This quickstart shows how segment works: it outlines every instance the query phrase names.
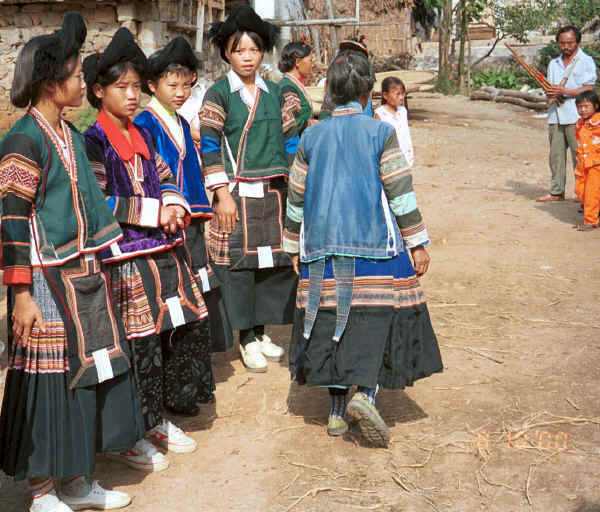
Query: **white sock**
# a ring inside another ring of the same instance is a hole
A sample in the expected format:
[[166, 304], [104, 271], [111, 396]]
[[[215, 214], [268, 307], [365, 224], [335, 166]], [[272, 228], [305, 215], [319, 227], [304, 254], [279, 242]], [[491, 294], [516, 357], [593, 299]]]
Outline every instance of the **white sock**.
[[55, 508], [60, 502], [59, 498], [57, 496], [53, 481], [51, 479], [47, 479], [42, 482], [35, 484], [36, 485], [29, 484], [29, 488], [32, 496], [32, 509], [36, 512], [42, 512], [49, 511]]

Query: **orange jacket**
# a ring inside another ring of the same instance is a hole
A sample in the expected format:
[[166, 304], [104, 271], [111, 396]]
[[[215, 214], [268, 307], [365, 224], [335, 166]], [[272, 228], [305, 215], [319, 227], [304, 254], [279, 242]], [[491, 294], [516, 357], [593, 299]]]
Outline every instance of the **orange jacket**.
[[577, 153], [577, 165], [575, 171], [575, 175], [583, 175], [585, 169], [600, 165], [600, 113], [595, 113], [591, 118], [586, 121], [580, 118], [577, 123], [575, 129], [576, 138], [578, 142]]

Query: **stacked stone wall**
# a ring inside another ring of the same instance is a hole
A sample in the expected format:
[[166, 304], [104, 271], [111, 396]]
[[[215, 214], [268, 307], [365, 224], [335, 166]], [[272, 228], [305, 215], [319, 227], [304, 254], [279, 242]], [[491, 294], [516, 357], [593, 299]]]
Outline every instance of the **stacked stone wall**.
[[[194, 32], [183, 32], [174, 27], [177, 15], [177, 0], [129, 1], [114, 1], [66, 0], [68, 1], [0, 2], [0, 130], [5, 131], [23, 114], [22, 110], [17, 109], [10, 104], [9, 96], [17, 54], [24, 44], [34, 36], [49, 33], [60, 28], [64, 13], [68, 11], [79, 11], [86, 21], [88, 35], [82, 52], [84, 57], [91, 53], [104, 49], [117, 29], [122, 26], [131, 30], [147, 56], [176, 36], [182, 34], [188, 36], [193, 46], [195, 41]], [[204, 52], [201, 74], [209, 78], [213, 78], [223, 73], [224, 67], [219, 57], [213, 52]]]

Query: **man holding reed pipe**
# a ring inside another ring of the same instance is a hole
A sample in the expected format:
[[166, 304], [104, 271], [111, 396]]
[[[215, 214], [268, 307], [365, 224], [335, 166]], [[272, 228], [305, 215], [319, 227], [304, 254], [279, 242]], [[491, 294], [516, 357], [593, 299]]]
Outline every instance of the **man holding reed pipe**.
[[545, 92], [552, 102], [548, 114], [550, 148], [549, 161], [552, 174], [550, 193], [538, 198], [538, 202], [562, 201], [565, 197], [566, 169], [566, 157], [567, 147], [571, 152], [571, 161], [574, 167], [577, 144], [575, 137], [574, 127], [579, 117], [575, 103], [575, 96], [587, 90], [593, 90], [597, 77], [596, 67], [593, 59], [579, 48], [581, 40], [581, 33], [575, 26], [567, 25], [559, 29], [556, 36], [557, 44], [561, 52], [560, 56], [550, 61], [548, 68], [548, 79], [553, 87]]

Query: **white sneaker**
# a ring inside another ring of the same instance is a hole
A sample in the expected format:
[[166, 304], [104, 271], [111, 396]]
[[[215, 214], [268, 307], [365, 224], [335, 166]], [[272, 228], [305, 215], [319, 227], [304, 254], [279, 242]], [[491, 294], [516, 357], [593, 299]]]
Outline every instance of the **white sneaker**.
[[72, 512], [73, 510], [68, 505], [57, 499], [56, 504], [50, 508], [47, 506], [41, 506], [37, 503], [33, 503], [29, 510], [31, 512]]
[[270, 337], [263, 333], [262, 339], [258, 339], [261, 349], [262, 353], [268, 360], [273, 361], [280, 361], [283, 357], [285, 352], [283, 348], [273, 343]]
[[158, 451], [154, 445], [145, 439], [140, 439], [131, 450], [120, 452], [109, 452], [105, 454], [107, 458], [123, 463], [136, 470], [150, 473], [164, 470], [168, 468], [169, 464], [167, 457]]
[[244, 364], [250, 372], [262, 373], [267, 371], [268, 362], [262, 352], [262, 349], [259, 341], [253, 341], [244, 346], [240, 345], [240, 350]]
[[164, 418], [161, 423], [146, 433], [146, 438], [156, 445], [161, 446], [167, 450], [179, 453], [190, 453], [195, 451], [197, 447], [196, 441], [187, 435], [178, 427]]
[[127, 493], [116, 491], [105, 490], [99, 485], [98, 481], [94, 481], [91, 485], [90, 493], [86, 496], [82, 497], [76, 497], [61, 493], [59, 493], [61, 500], [69, 506], [71, 510], [75, 511], [85, 509], [92, 509], [105, 510], [123, 508], [131, 503], [131, 498]]

